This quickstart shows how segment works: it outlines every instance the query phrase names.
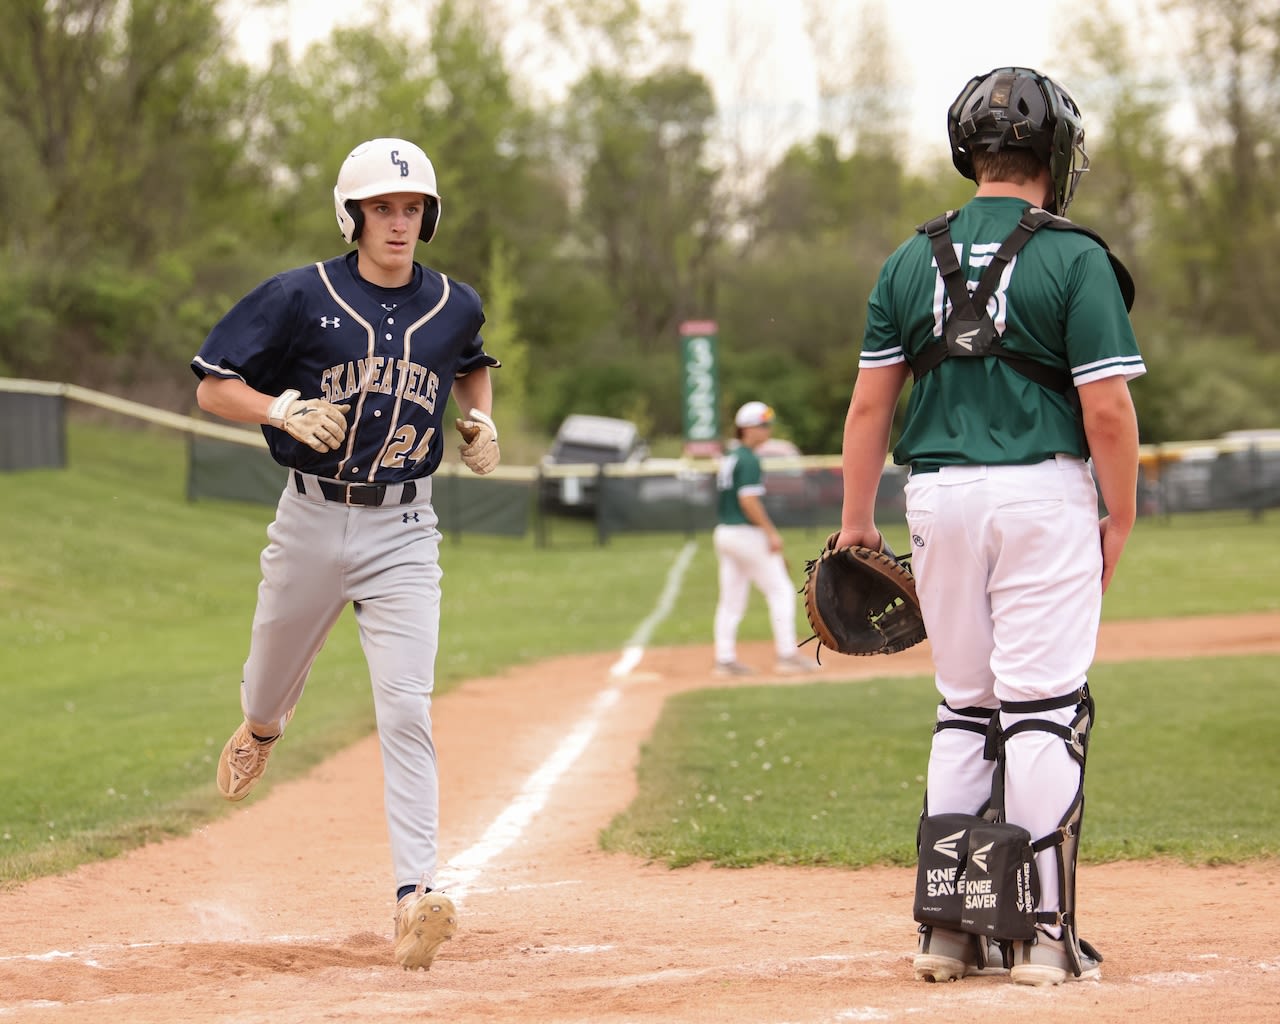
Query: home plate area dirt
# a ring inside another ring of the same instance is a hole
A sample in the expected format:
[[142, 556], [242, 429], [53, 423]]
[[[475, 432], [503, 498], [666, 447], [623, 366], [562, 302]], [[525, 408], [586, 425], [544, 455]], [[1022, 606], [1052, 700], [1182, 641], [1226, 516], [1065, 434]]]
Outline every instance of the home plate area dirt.
[[[0, 1024], [11, 1022], [370, 1022], [379, 1021], [803, 1024], [896, 1021], [1268, 1022], [1280, 1021], [1280, 861], [1197, 868], [1167, 862], [1084, 865], [1079, 876], [1082, 932], [1105, 955], [1101, 979], [1038, 990], [991, 976], [932, 986], [911, 979], [913, 869], [669, 868], [598, 850], [597, 833], [633, 797], [635, 762], [666, 698], [684, 690], [728, 683], [708, 677], [709, 648], [652, 649], [627, 676], [611, 674], [616, 654], [563, 658], [466, 684], [435, 702], [435, 720], [442, 774], [442, 861], [491, 844], [481, 866], [453, 870], [461, 927], [428, 972], [403, 972], [392, 962], [389, 875], [377, 739], [365, 738], [297, 781], [283, 783], [194, 834], [0, 893]], [[1104, 625], [1099, 660], [1280, 651], [1280, 615], [1165, 622]], [[594, 706], [596, 728], [532, 814], [500, 842], [491, 838], [529, 780]], [[927, 644], [887, 659], [824, 658], [825, 668], [805, 681], [929, 673]], [[746, 646], [742, 659], [761, 667], [772, 660], [765, 646]]]

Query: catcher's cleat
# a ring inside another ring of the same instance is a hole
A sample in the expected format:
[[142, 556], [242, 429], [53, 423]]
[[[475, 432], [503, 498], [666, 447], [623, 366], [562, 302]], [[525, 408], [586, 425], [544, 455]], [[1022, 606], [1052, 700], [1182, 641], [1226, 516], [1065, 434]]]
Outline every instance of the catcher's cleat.
[[[919, 949], [912, 963], [916, 980], [930, 982], [942, 982], [958, 980], [965, 977], [979, 975], [1005, 974], [1002, 957], [998, 944], [964, 933], [936, 927], [925, 927], [920, 930]], [[977, 941], [988, 941], [988, 967], [978, 964]]]
[[[226, 743], [219, 759], [217, 771], [217, 786], [223, 797], [231, 801], [238, 801], [245, 798], [263, 775], [271, 751], [280, 734], [266, 739], [259, 739], [254, 736], [247, 721], [240, 726]], [[292, 708], [285, 717], [284, 724], [288, 722], [293, 713]]]
[[1013, 942], [1013, 962], [1010, 971], [1011, 979], [1018, 984], [1036, 986], [1054, 986], [1068, 981], [1101, 979], [1100, 965], [1101, 957], [1086, 943], [1081, 943], [1080, 959], [1081, 973], [1077, 975], [1073, 973], [1068, 952], [1062, 939], [1054, 939], [1039, 933], [1035, 940]]
[[407, 893], [397, 904], [394, 917], [395, 927], [394, 953], [396, 961], [407, 970], [428, 970], [443, 942], [452, 938], [457, 931], [457, 912], [452, 900], [442, 892], [428, 891]]
[[713, 669], [714, 675], [722, 677], [737, 677], [755, 675], [754, 670], [747, 666], [735, 661], [717, 661]]

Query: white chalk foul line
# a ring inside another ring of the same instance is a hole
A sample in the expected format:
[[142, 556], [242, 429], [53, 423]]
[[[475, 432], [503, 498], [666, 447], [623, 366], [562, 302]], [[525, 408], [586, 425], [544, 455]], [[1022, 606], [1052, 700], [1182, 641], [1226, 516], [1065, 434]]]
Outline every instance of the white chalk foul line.
[[654, 630], [670, 613], [678, 596], [687, 569], [696, 551], [696, 542], [688, 541], [678, 554], [668, 572], [664, 588], [654, 609], [639, 625], [623, 649], [621, 658], [609, 669], [612, 677], [623, 677], [629, 674], [639, 663]]
[[[621, 698], [621, 684], [615, 684], [597, 695], [586, 714], [547, 759], [527, 780], [516, 797], [491, 824], [478, 842], [446, 863], [436, 881], [436, 888], [446, 890], [456, 902], [460, 902], [486, 865], [514, 843], [545, 804], [553, 787], [589, 744], [605, 715]], [[610, 669], [611, 678], [624, 678], [639, 662], [653, 631], [670, 612], [678, 596], [684, 575], [696, 550], [696, 544], [690, 540], [681, 549], [668, 572], [666, 581], [655, 608], [640, 624], [624, 649], [622, 656]]]

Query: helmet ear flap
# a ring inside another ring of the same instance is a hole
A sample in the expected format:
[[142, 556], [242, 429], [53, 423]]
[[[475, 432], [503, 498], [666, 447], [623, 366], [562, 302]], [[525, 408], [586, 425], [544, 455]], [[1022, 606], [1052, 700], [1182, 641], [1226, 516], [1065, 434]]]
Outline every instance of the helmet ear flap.
[[360, 235], [364, 219], [357, 200], [347, 200], [339, 188], [334, 188], [334, 206], [336, 217], [340, 232], [345, 241], [354, 242]]
[[424, 206], [419, 238], [424, 243], [429, 243], [434, 235], [438, 225], [441, 209], [439, 198], [427, 194], [424, 198]]
[[351, 225], [348, 241], [353, 242], [358, 240], [362, 232], [364, 217], [358, 200], [347, 200], [343, 206], [350, 221]]

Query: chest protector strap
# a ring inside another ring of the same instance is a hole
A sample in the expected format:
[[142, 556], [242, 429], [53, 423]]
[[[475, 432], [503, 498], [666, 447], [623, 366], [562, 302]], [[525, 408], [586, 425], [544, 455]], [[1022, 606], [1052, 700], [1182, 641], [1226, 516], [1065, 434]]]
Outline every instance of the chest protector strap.
[[1126, 268], [1110, 251], [1103, 239], [1091, 230], [1032, 206], [1025, 211], [1014, 230], [1003, 242], [982, 274], [974, 291], [970, 293], [950, 236], [949, 224], [957, 211], [950, 211], [916, 228], [927, 235], [952, 308], [945, 324], [943, 343], [930, 344], [908, 362], [917, 381], [950, 357], [997, 357], [1025, 377], [1070, 399], [1075, 396], [1070, 373], [1010, 351], [1003, 346], [987, 307], [1007, 266], [1037, 230], [1044, 227], [1083, 233], [1100, 244], [1107, 253], [1127, 308], [1131, 308], [1135, 293], [1133, 282]]

